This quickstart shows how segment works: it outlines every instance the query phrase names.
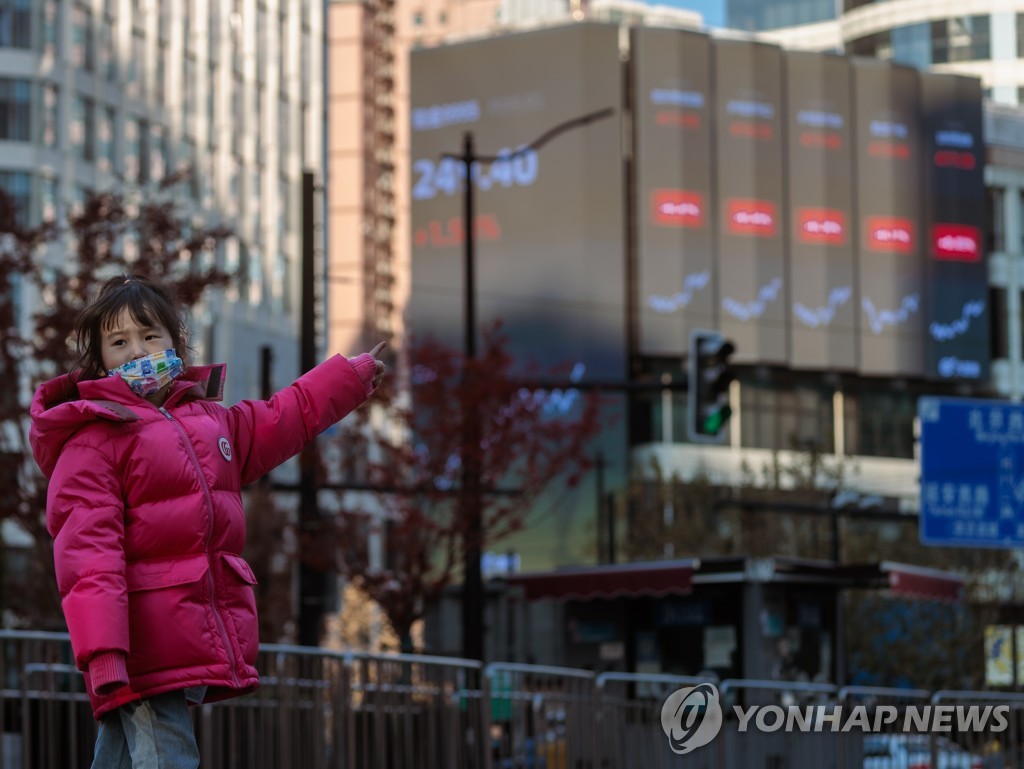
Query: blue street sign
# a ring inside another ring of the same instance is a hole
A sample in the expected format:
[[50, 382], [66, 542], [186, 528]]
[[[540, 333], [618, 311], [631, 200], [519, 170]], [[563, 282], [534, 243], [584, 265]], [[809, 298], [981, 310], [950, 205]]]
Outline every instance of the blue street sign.
[[1024, 438], [1024, 404], [970, 399], [922, 397], [918, 404], [921, 433], [920, 512], [920, 541], [929, 545], [1017, 548], [1024, 547]]

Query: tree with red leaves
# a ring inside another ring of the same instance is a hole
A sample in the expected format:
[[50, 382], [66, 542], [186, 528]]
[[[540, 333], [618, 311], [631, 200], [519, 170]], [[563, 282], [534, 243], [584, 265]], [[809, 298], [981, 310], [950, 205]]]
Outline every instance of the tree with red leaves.
[[[367, 478], [372, 491], [369, 504], [345, 507], [337, 518], [337, 538], [331, 545], [337, 571], [381, 605], [405, 651], [411, 650], [411, 627], [458, 574], [468, 546], [477, 552], [524, 527], [541, 494], [555, 483], [575, 487], [592, 465], [591, 444], [601, 428], [602, 398], [595, 393], [576, 394], [576, 404], [569, 415], [553, 413], [548, 393], [523, 387], [522, 366], [508, 353], [506, 339], [498, 325], [482, 334], [482, 350], [472, 359], [429, 339], [408, 351], [411, 368], [409, 393], [398, 393], [389, 377], [371, 409], [366, 410], [337, 438], [341, 452], [347, 459], [346, 476]], [[369, 544], [377, 521], [383, 521], [382, 551], [376, 564]], [[477, 536], [472, 529], [473, 514], [478, 512], [481, 525]], [[366, 420], [373, 420], [386, 428], [368, 431]], [[475, 469], [468, 484], [463, 470], [467, 466]], [[469, 430], [463, 417], [473, 419]]]
[[[198, 224], [174, 202], [173, 193], [182, 176], [169, 177], [142, 202], [135, 203], [123, 192], [92, 192], [62, 220], [29, 227], [13, 199], [0, 189], [0, 373], [0, 451], [3, 471], [0, 475], [0, 522], [13, 521], [27, 545], [22, 549], [0, 548], [4, 558], [20, 558], [20, 563], [6, 564], [0, 573], [17, 574], [16, 584], [0, 585], [4, 624], [14, 622], [37, 628], [63, 626], [53, 573], [52, 542], [45, 529], [46, 482], [33, 462], [28, 440], [28, 397], [40, 381], [71, 369], [76, 357], [71, 337], [79, 311], [92, 299], [101, 282], [117, 272], [133, 272], [157, 278], [176, 289], [184, 307], [192, 307], [209, 287], [226, 286], [232, 277], [214, 264], [214, 248], [231, 233], [226, 227]], [[28, 292], [36, 292], [42, 303], [30, 319], [22, 318], [22, 304]], [[56, 253], [60, 243], [68, 243], [69, 253]]]

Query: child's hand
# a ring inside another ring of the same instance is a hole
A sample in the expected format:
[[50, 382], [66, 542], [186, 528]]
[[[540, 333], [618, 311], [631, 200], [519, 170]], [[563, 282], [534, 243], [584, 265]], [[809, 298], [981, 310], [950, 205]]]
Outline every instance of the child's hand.
[[370, 355], [374, 358], [375, 366], [375, 371], [372, 382], [374, 389], [378, 387], [382, 381], [385, 369], [385, 363], [377, 358], [378, 354], [383, 350], [387, 343], [386, 341], [381, 341], [370, 351]]

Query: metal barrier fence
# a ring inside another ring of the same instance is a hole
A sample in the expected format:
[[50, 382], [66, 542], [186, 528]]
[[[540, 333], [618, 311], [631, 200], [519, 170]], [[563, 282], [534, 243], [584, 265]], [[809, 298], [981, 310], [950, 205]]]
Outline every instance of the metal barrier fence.
[[594, 767], [595, 753], [594, 713], [596, 704], [593, 672], [574, 669], [506, 663], [494, 663], [485, 669], [490, 691], [491, 749], [490, 753], [493, 769], [518, 769], [522, 767], [544, 767], [548, 769], [568, 769], [572, 767]]
[[[372, 655], [303, 647], [264, 645], [260, 651], [261, 688], [250, 695], [192, 710], [204, 768], [237, 769], [697, 769], [1024, 769], [1024, 693], [904, 690], [873, 687], [838, 687], [825, 683], [744, 680], [617, 673], [503, 663], [483, 667], [479, 662], [417, 655]], [[0, 769], [89, 769], [96, 726], [66, 634], [0, 630]], [[720, 730], [710, 742], [681, 755], [673, 751], [665, 732], [703, 723], [707, 708], [662, 715], [664, 702], [674, 691], [702, 683], [715, 683], [723, 716]], [[924, 716], [944, 719], [945, 732], [921, 721]]]
[[[661, 719], [662, 705], [672, 692], [681, 688], [707, 682], [718, 683], [716, 676], [696, 677], [646, 674], [604, 673], [597, 676], [596, 684], [600, 706], [595, 723], [595, 733], [600, 736], [600, 767], [621, 767], [634, 766], [652, 769], [680, 766], [681, 757], [673, 752], [663, 734]], [[716, 766], [713, 754], [702, 749], [690, 758], [685, 766], [695, 769], [712, 769]]]

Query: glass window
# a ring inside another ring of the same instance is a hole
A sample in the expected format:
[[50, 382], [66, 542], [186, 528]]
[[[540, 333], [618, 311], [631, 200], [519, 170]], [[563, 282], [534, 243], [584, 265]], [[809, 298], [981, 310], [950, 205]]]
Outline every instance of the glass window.
[[99, 40], [100, 74], [109, 82], [114, 82], [117, 78], [117, 59], [115, 55], [114, 32], [114, 22], [112, 18], [105, 16], [101, 20], [98, 32]]
[[[42, 54], [55, 58], [58, 52], [58, 23], [60, 7], [58, 0], [45, 0], [42, 13], [43, 23]], [[1, 7], [4, 0], [0, 0]]]
[[31, 48], [31, 28], [30, 24], [31, 12], [31, 0], [0, 0], [0, 47], [8, 47], [26, 49]]
[[42, 88], [42, 140], [45, 147], [54, 148], [58, 147], [59, 129], [59, 88], [55, 85], [46, 83]]
[[[242, 121], [246, 120], [244, 93], [244, 87], [241, 78], [236, 76], [234, 80], [234, 86], [232, 90], [232, 109], [231, 113], [233, 119]], [[234, 153], [241, 154], [241, 131], [231, 131], [232, 143], [231, 148]]]
[[278, 216], [278, 234], [279, 238], [283, 239], [288, 231], [290, 218], [290, 200], [288, 179], [282, 175], [278, 180], [277, 200]]
[[833, 0], [772, 0], [768, 2], [761, 0], [730, 0], [727, 4], [728, 27], [750, 31], [763, 30], [804, 24], [836, 18], [837, 10]]
[[265, 83], [267, 78], [268, 60], [267, 53], [269, 49], [267, 15], [265, 9], [259, 8], [257, 12], [256, 47], [256, 72], [257, 82], [261, 84]]
[[1007, 290], [1001, 287], [991, 287], [989, 291], [990, 313], [990, 351], [992, 359], [1007, 359], [1009, 355], [1008, 322], [1008, 313]]
[[0, 139], [16, 141], [29, 141], [31, 99], [31, 86], [29, 81], [0, 78]]
[[[168, 59], [167, 54], [168, 49], [166, 45], [160, 45], [157, 49], [155, 60], [154, 96], [158, 103], [164, 105], [168, 103], [166, 68]], [[188, 87], [183, 84], [183, 88]]]
[[19, 172], [0, 171], [0, 187], [11, 196], [13, 204], [18, 212], [18, 218], [22, 223], [27, 224], [30, 213], [31, 189], [31, 177], [29, 173]]
[[289, 31], [286, 14], [282, 13], [279, 18], [278, 55], [278, 71], [279, 87], [283, 95], [287, 85], [286, 78], [288, 70], [288, 53]]
[[934, 63], [940, 63], [977, 60], [991, 58], [990, 16], [986, 14], [948, 19], [931, 22]]
[[146, 70], [145, 66], [146, 56], [146, 47], [144, 33], [141, 29], [134, 28], [132, 32], [132, 38], [131, 42], [132, 54], [127, 64], [127, 84], [126, 91], [129, 96], [140, 98], [144, 98], [145, 90]]
[[76, 4], [73, 9], [72, 42], [71, 61], [74, 67], [88, 71], [93, 71], [95, 64], [95, 54], [92, 35], [92, 13], [89, 8]]
[[182, 34], [184, 38], [184, 43], [185, 53], [196, 54], [196, 41], [193, 39], [196, 33], [196, 29], [193, 25], [193, 16], [196, 12], [196, 4], [195, 0], [184, 0], [181, 4], [181, 18]]
[[162, 181], [166, 174], [169, 151], [169, 147], [167, 133], [161, 125], [153, 125], [150, 130], [150, 136], [148, 144], [149, 155], [148, 174], [148, 179], [157, 182]]
[[97, 130], [97, 166], [103, 171], [112, 171], [114, 167], [114, 151], [115, 111], [110, 108], [103, 108], [98, 111]]
[[932, 28], [930, 23], [925, 22], [896, 28], [892, 30], [892, 60], [898, 63], [905, 64], [923, 69], [929, 67], [932, 63]]
[[989, 223], [988, 233], [989, 241], [986, 245], [988, 252], [1001, 251], [1005, 250], [1005, 215], [1004, 206], [1005, 192], [1003, 188], [989, 187], [986, 191], [986, 211], [988, 215]]
[[208, 72], [206, 99], [207, 137], [207, 146], [212, 149], [216, 147], [217, 143], [217, 138], [216, 90], [217, 74], [215, 69], [211, 67]]
[[[1018, 194], [1017, 197], [1018, 217], [1024, 216], [1024, 196]], [[1024, 251], [1024, 228], [1022, 228], [1021, 233], [1021, 241], [1019, 245], [1018, 244], [1018, 249]]]
[[208, 28], [209, 42], [208, 53], [211, 64], [215, 64], [219, 61], [220, 47], [220, 42], [222, 31], [222, 4], [218, 2], [209, 2], [208, 7], [209, 18], [208, 21]]
[[138, 183], [143, 184], [148, 182], [152, 179], [151, 172], [151, 152], [152, 144], [150, 131], [148, 122], [139, 120], [139, 144]]
[[254, 167], [251, 173], [251, 196], [248, 202], [248, 209], [252, 212], [253, 232], [257, 241], [262, 241], [262, 226], [263, 222], [262, 215], [263, 210], [262, 199], [262, 171], [261, 167]]
[[243, 44], [244, 34], [240, 0], [233, 0], [233, 9], [230, 18], [231, 27], [232, 67], [233, 71], [240, 76], [243, 68]]
[[847, 452], [851, 454], [900, 458], [912, 458], [914, 449], [913, 423], [916, 411], [914, 398], [909, 392], [887, 391], [862, 391], [857, 393], [847, 393], [847, 426], [854, 428], [846, 430]]
[[247, 275], [248, 300], [251, 305], [260, 305], [263, 301], [263, 275], [262, 254], [261, 249], [257, 246], [253, 246], [248, 253], [247, 268], [248, 266]]
[[229, 161], [229, 196], [228, 205], [231, 214], [237, 214], [239, 197], [240, 193], [241, 159], [238, 155], [232, 155]]
[[[269, 101], [267, 89], [261, 84], [257, 84], [254, 96], [255, 102], [254, 106], [253, 121], [257, 127], [262, 127], [264, 124], [264, 111]], [[255, 142], [255, 150], [257, 158], [262, 158], [266, 151], [266, 143], [272, 139], [261, 130], [256, 130], [254, 138]]]
[[183, 62], [182, 101], [182, 128], [184, 133], [190, 137], [195, 135], [195, 124], [197, 112], [196, 106], [197, 86], [197, 69], [195, 59], [187, 55]]
[[310, 89], [311, 79], [311, 65], [312, 47], [310, 44], [310, 38], [308, 34], [303, 34], [303, 46], [300, 50], [301, 85], [303, 94], [308, 94]]
[[75, 97], [72, 101], [72, 110], [71, 119], [68, 127], [70, 148], [73, 156], [79, 160], [92, 161], [95, 157], [95, 142], [94, 105], [91, 100]]
[[832, 452], [834, 448], [833, 403], [832, 392], [813, 384], [788, 381], [774, 382], [769, 379], [749, 378], [741, 381], [741, 409], [740, 416], [741, 446], [782, 450], [814, 450]]
[[131, 183], [140, 182], [141, 131], [140, 121], [133, 119], [127, 119], [124, 125], [124, 178]]
[[40, 181], [40, 192], [41, 216], [44, 221], [53, 221], [57, 219], [59, 182], [57, 178], [43, 175], [39, 177]]
[[197, 201], [201, 193], [200, 186], [199, 171], [197, 163], [197, 150], [194, 141], [188, 138], [183, 138], [179, 146], [178, 171], [188, 172], [188, 188], [190, 196]]
[[[169, 39], [171, 5], [169, 0], [158, 0], [157, 19], [157, 30], [160, 41], [166, 41]], [[187, 20], [188, 13], [186, 9], [185, 16]]]
[[273, 309], [279, 313], [285, 313], [290, 312], [289, 273], [289, 262], [288, 255], [282, 251], [278, 253], [274, 271], [272, 291], [273, 291]]
[[284, 163], [291, 148], [290, 143], [290, 115], [287, 102], [283, 99], [278, 102], [278, 118], [277, 122], [278, 134], [278, 146], [281, 159]]

